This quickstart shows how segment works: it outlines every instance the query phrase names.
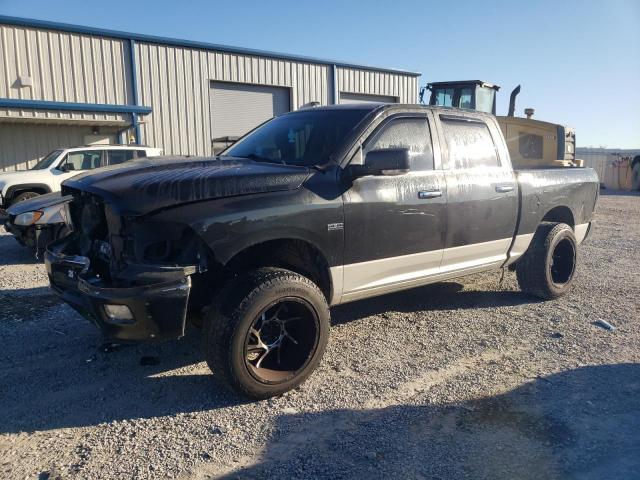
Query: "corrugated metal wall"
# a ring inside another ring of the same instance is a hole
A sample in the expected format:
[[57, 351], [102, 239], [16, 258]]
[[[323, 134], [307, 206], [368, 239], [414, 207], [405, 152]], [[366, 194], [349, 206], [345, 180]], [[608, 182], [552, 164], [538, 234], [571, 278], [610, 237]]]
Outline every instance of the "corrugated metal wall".
[[397, 97], [399, 103], [417, 103], [418, 89], [418, 78], [414, 76], [404, 75], [379, 71], [367, 70], [352, 68], [338, 67], [337, 75], [338, 79], [338, 87], [340, 92], [381, 95]]
[[[65, 102], [113, 104], [131, 104], [132, 95], [129, 81], [129, 59], [125, 40], [0, 24], [0, 98], [41, 100]], [[38, 112], [31, 110], [0, 109], [0, 117], [83, 120], [90, 121], [120, 121], [122, 116], [111, 114], [72, 112]], [[19, 76], [29, 76], [33, 86], [20, 86]]]
[[[141, 143], [163, 148], [166, 154], [207, 155], [211, 153], [210, 86], [212, 81], [219, 81], [287, 87], [291, 89], [291, 106], [293, 110], [313, 101], [325, 105], [333, 102], [333, 65], [299, 60], [262, 57], [257, 54], [242, 54], [173, 45], [136, 41], [135, 48], [139, 104], [152, 107], [153, 114], [141, 117]], [[128, 39], [2, 24], [0, 28], [0, 98], [44, 100], [49, 101], [105, 104], [132, 104], [131, 65]], [[391, 73], [355, 68], [337, 67], [338, 90], [344, 92], [395, 96], [401, 102], [415, 103], [417, 95], [417, 78], [409, 74]], [[127, 115], [94, 113], [41, 111], [0, 108], [0, 121], [9, 122], [15, 120], [45, 122], [128, 123]], [[30, 76], [33, 86], [20, 86], [19, 76]]]
[[606, 188], [616, 190], [631, 190], [632, 186], [632, 178], [633, 174], [631, 166], [634, 158], [640, 154], [640, 150], [634, 149], [604, 149], [576, 148], [576, 158], [584, 160], [585, 167], [593, 168], [597, 173], [600, 181]]
[[212, 135], [210, 125], [209, 98], [210, 82], [220, 81], [288, 87], [292, 87], [292, 108], [296, 109], [313, 100], [327, 105], [331, 95], [329, 91], [331, 73], [329, 66], [250, 56], [183, 48], [164, 45], [137, 43], [136, 48], [140, 102], [153, 108], [153, 113], [147, 116], [141, 130], [144, 143], [163, 148], [166, 153], [205, 155], [210, 154]]
[[[44, 125], [40, 124], [8, 123], [0, 123], [0, 171], [10, 171], [29, 168], [51, 151], [64, 146], [74, 146], [83, 144], [86, 136], [91, 135], [92, 131], [91, 126]], [[103, 133], [113, 133], [114, 129], [104, 129]]]

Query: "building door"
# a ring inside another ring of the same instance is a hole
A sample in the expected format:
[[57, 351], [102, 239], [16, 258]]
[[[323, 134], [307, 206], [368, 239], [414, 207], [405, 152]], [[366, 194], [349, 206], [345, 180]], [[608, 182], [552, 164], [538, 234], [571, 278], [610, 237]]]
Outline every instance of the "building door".
[[219, 152], [235, 140], [265, 121], [269, 119], [287, 112], [291, 110], [290, 88], [222, 82], [212, 82], [210, 94], [210, 111], [212, 138], [212, 148], [215, 153]]
[[340, 99], [339, 103], [343, 104], [364, 103], [398, 103], [398, 99], [392, 96], [380, 95], [366, 94], [354, 93], [340, 92]]

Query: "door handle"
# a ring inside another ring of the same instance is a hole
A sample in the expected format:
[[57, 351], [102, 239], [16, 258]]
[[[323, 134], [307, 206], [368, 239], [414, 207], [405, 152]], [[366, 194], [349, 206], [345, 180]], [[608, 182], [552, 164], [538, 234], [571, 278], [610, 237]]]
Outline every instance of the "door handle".
[[418, 194], [419, 199], [428, 199], [440, 197], [442, 196], [442, 191], [440, 190], [429, 190], [427, 191], [419, 191]]
[[496, 186], [495, 187], [495, 191], [499, 193], [506, 193], [510, 192], [514, 190], [514, 186], [512, 185], [498, 185]]

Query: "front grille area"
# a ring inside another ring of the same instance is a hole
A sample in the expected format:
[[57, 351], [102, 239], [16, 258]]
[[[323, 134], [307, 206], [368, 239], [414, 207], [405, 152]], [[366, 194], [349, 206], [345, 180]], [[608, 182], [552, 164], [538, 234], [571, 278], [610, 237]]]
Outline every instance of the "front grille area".
[[90, 194], [81, 193], [74, 195], [74, 199], [69, 206], [71, 218], [74, 229], [77, 233], [79, 242], [80, 255], [89, 256], [92, 245], [95, 240], [104, 241], [108, 241], [108, 229], [103, 204], [100, 198]]
[[74, 198], [69, 205], [69, 211], [74, 231], [74, 253], [89, 258], [91, 266], [90, 270], [107, 280], [110, 276], [110, 255], [104, 254], [109, 248], [109, 229], [104, 206], [101, 198], [89, 193], [70, 189], [65, 194], [72, 194]]

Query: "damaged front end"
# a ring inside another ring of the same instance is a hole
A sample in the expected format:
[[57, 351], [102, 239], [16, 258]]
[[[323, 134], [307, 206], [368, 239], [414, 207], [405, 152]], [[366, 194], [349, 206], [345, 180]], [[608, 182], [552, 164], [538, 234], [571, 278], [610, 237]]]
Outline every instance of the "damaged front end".
[[49, 245], [45, 254], [45, 262], [51, 286], [54, 292], [81, 314], [95, 324], [110, 337], [121, 340], [167, 339], [184, 335], [189, 299], [192, 287], [191, 276], [205, 269], [196, 260], [199, 254], [196, 247], [191, 246], [185, 236], [196, 237], [188, 227], [165, 226], [162, 230], [157, 224], [145, 227], [113, 211], [105, 205], [100, 197], [86, 192], [73, 191], [74, 199], [68, 206], [73, 228], [72, 234]]

